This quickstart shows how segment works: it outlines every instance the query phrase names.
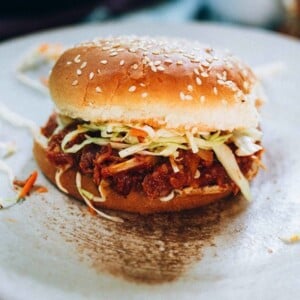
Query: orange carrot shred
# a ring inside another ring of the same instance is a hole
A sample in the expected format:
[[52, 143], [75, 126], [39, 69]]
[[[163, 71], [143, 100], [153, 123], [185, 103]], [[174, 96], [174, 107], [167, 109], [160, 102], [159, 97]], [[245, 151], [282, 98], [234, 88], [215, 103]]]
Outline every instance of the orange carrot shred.
[[47, 51], [49, 47], [50, 46], [46, 43], [44, 43], [40, 45], [38, 49], [40, 53], [41, 52], [42, 53]]
[[37, 188], [36, 191], [38, 193], [44, 193], [48, 192], [48, 189], [46, 188], [47, 187], [41, 186]]
[[138, 137], [142, 137], [144, 138], [148, 136], [148, 133], [145, 131], [141, 129], [135, 128], [131, 128], [129, 132], [130, 134], [130, 135]]
[[38, 175], [37, 171], [34, 171], [26, 180], [24, 185], [18, 196], [18, 200], [19, 199], [25, 198], [26, 194], [27, 196], [33, 186], [36, 180]]
[[40, 77], [40, 80], [43, 85], [47, 87], [48, 87], [49, 82], [49, 78], [47, 77]]

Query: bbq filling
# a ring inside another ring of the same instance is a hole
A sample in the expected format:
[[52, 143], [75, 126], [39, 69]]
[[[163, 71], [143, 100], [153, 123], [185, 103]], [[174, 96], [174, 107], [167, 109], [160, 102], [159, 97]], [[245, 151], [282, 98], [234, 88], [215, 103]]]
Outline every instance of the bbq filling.
[[[246, 198], [250, 199], [249, 185], [246, 177], [252, 166], [254, 160], [259, 160], [262, 149], [260, 145], [261, 133], [258, 129], [251, 129], [235, 130], [231, 132], [179, 132], [170, 129], [155, 129], [147, 125], [131, 125], [116, 123], [102, 123], [96, 124], [68, 118], [54, 113], [40, 132], [47, 138], [47, 159], [55, 165], [59, 173], [72, 167], [75, 172], [90, 176], [99, 188], [104, 181], [116, 192], [124, 196], [128, 195], [132, 191], [137, 191], [144, 194], [150, 199], [158, 198], [162, 200], [172, 198], [176, 192], [180, 193], [185, 188], [199, 188], [209, 186], [226, 186], [230, 185], [236, 194], [240, 189]], [[58, 186], [63, 189], [58, 181]]]

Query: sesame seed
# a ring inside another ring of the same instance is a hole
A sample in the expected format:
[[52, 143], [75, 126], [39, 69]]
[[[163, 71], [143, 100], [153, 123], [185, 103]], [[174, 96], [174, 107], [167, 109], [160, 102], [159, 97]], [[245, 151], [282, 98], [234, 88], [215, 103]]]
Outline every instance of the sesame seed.
[[145, 87], [146, 86], [145, 83], [140, 83], [141, 88], [142, 87]]
[[149, 62], [150, 64], [151, 61], [149, 57], [147, 56], [145, 56], [144, 59], [146, 62], [147, 64]]
[[134, 86], [132, 86], [127, 90], [130, 92], [134, 92], [136, 90], [136, 86], [132, 85]]
[[125, 64], [125, 60], [121, 60], [120, 62], [120, 66], [123, 66]]
[[112, 57], [114, 56], [117, 56], [118, 54], [118, 52], [113, 52], [108, 55]]
[[209, 67], [210, 64], [206, 61], [202, 61], [204, 62], [201, 62], [202, 66], [207, 67]]
[[145, 98], [149, 95], [147, 94], [149, 93], [145, 92], [141, 94], [142, 98]]
[[249, 87], [249, 82], [248, 81], [244, 81], [243, 83], [243, 87], [246, 89], [250, 88]]
[[189, 54], [183, 54], [183, 56], [190, 59], [194, 59], [194, 56]]
[[174, 62], [170, 59], [167, 59], [163, 62], [172, 64]]
[[79, 69], [78, 68], [76, 72], [79, 77], [82, 73], [83, 72]]
[[138, 64], [134, 63], [136, 64], [134, 64], [130, 67], [135, 70], [139, 69], [138, 68]]
[[101, 60], [101, 62], [100, 60], [101, 64], [107, 64], [109, 62], [106, 60]]
[[82, 63], [80, 67], [80, 69], [82, 69], [86, 67], [87, 63], [86, 61]]
[[198, 66], [200, 71], [203, 72], [204, 72], [204, 69], [202, 65], [201, 64], [200, 62]]
[[201, 85], [202, 83], [202, 79], [201, 81], [200, 77], [196, 77], [196, 83], [197, 85]]
[[230, 88], [233, 88], [234, 87], [234, 83], [230, 80], [228, 80], [224, 82], [224, 86], [225, 85]]
[[185, 94], [181, 91], [179, 94], [181, 100], [184, 101], [185, 99]]
[[78, 80], [74, 80], [72, 83], [72, 86], [74, 86], [78, 84]]
[[157, 66], [161, 64], [161, 62], [162, 61], [158, 60], [154, 62], [154, 65]]
[[136, 51], [136, 49], [132, 48], [131, 47], [128, 51], [132, 53], [135, 53]]
[[186, 95], [185, 98], [185, 100], [189, 100], [189, 101], [193, 99], [194, 98], [190, 95]]
[[227, 105], [227, 103], [228, 103], [226, 99], [222, 99], [221, 102], [223, 105]]
[[99, 69], [97, 69], [97, 73], [100, 74], [101, 74], [101, 70]]
[[223, 80], [223, 78], [222, 74], [218, 73], [217, 72], [216, 77], [221, 80], [222, 78]]
[[183, 61], [179, 60], [175, 63], [178, 65], [183, 65]]
[[233, 64], [229, 62], [227, 62], [226, 65], [229, 69], [232, 69], [233, 68]]
[[224, 85], [225, 83], [225, 81], [221, 79], [217, 80], [217, 83], [220, 85]]
[[71, 61], [67, 61], [66, 65], [71, 65], [73, 63]]
[[202, 72], [201, 75], [203, 77], [208, 77], [208, 73], [206, 72]]
[[248, 74], [248, 73], [246, 69], [244, 69], [242, 70], [242, 74], [245, 78]]
[[101, 93], [102, 91], [102, 90], [98, 85], [95, 89], [97, 93]]
[[155, 55], [159, 55], [161, 53], [157, 50], [155, 50], [151, 52], [153, 53], [151, 54]]
[[212, 63], [213, 62], [213, 58], [209, 57], [207, 59], [206, 57], [206, 61], [209, 63]]
[[240, 98], [244, 95], [243, 94], [240, 89], [239, 91], [238, 89], [237, 93], [237, 97]]
[[193, 86], [192, 85], [188, 85], [187, 87], [188, 91], [192, 92], [193, 90]]
[[166, 70], [165, 69], [163, 66], [159, 66], [158, 65], [157, 70], [162, 71]]
[[200, 102], [203, 103], [205, 102], [205, 96], [201, 95], [203, 96], [200, 96]]
[[103, 49], [101, 50], [106, 51], [111, 49], [111, 47], [109, 46], [105, 46], [101, 48]]
[[196, 75], [200, 75], [200, 73], [198, 69], [196, 68], [194, 68], [194, 72]]
[[213, 91], [216, 96], [218, 94], [218, 90], [217, 87], [215, 87], [214, 86]]
[[82, 55], [78, 54], [74, 59], [75, 64], [76, 63], [79, 63], [80, 61], [80, 56]]
[[153, 72], [157, 72], [157, 68], [156, 67], [152, 65], [151, 68], [151, 69]]
[[92, 80], [94, 77], [94, 72], [91, 72], [89, 75], [89, 79]]

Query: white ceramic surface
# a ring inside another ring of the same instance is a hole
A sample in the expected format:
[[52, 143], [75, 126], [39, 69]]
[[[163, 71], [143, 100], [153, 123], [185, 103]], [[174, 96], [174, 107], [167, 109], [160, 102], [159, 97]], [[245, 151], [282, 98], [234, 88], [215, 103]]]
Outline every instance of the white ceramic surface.
[[[90, 215], [84, 206], [64, 196], [50, 185], [41, 175], [38, 182], [49, 187], [49, 193], [30, 197], [27, 201], [9, 209], [0, 211], [0, 299], [157, 299], [300, 299], [300, 244], [287, 245], [280, 239], [300, 232], [300, 162], [299, 158], [300, 140], [300, 98], [299, 94], [300, 74], [300, 42], [267, 32], [233, 27], [224, 27], [208, 24], [166, 25], [158, 24], [147, 25], [123, 23], [76, 27], [42, 33], [14, 40], [0, 45], [0, 101], [15, 111], [42, 124], [53, 109], [49, 98], [18, 83], [14, 77], [13, 68], [26, 49], [42, 42], [58, 42], [69, 44], [102, 35], [115, 34], [144, 34], [177, 36], [200, 40], [218, 47], [228, 48], [253, 66], [280, 61], [286, 64], [288, 70], [268, 79], [264, 83], [269, 99], [262, 112], [262, 125], [266, 150], [264, 161], [269, 170], [261, 172], [252, 184], [253, 201], [250, 205], [240, 198], [227, 200], [207, 208], [189, 212], [142, 217], [135, 215], [122, 215], [126, 221], [123, 225], [112, 223]], [[31, 138], [28, 133], [0, 121], [0, 139], [14, 138], [20, 150], [9, 161], [19, 177], [23, 177], [36, 167], [31, 154]], [[7, 184], [0, 174], [0, 194], [7, 192]]]

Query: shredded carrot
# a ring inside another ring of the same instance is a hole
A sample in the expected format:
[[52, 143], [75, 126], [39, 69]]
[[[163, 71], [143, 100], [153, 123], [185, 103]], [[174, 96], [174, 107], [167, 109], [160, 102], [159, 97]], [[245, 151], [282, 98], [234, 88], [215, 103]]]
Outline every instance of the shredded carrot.
[[46, 187], [42, 186], [38, 187], [35, 191], [35, 192], [40, 193], [44, 193], [48, 192], [48, 189]]
[[140, 137], [144, 138], [148, 136], [148, 133], [145, 131], [141, 129], [135, 128], [131, 128], [129, 132], [129, 134], [133, 136]]
[[37, 171], [34, 171], [26, 180], [24, 185], [18, 196], [18, 200], [19, 199], [25, 198], [26, 194], [27, 196], [28, 194], [32, 188], [36, 180], [38, 175]]
[[42, 77], [44, 76], [40, 77], [40, 80], [43, 85], [47, 87], [48, 87], [49, 79], [48, 77]]
[[49, 44], [45, 43], [44, 43], [40, 45], [38, 49], [38, 51], [42, 53], [47, 51], [49, 47]]

